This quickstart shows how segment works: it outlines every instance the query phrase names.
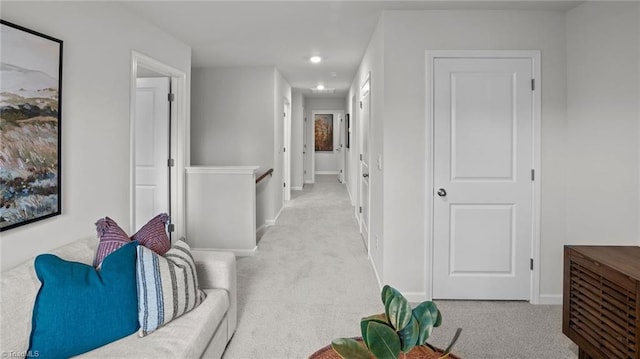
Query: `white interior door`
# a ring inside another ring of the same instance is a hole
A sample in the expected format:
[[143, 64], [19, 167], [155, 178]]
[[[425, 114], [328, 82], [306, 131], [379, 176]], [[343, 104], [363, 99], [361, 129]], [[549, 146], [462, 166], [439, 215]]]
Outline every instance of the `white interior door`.
[[533, 233], [532, 225], [533, 185], [532, 178], [533, 158], [533, 119], [532, 58], [436, 58], [433, 63], [434, 99], [434, 198], [433, 297], [439, 299], [471, 299], [528, 300], [530, 296], [530, 262]]
[[309, 123], [305, 109], [303, 107], [303, 142], [303, 182], [306, 183], [311, 182], [309, 179], [310, 169], [311, 159], [310, 161], [309, 146], [309, 137], [310, 139], [309, 132]]
[[344, 120], [344, 113], [339, 113], [339, 125], [335, 126], [338, 131], [337, 137], [339, 142], [336, 145], [337, 164], [338, 163], [337, 179], [340, 183], [344, 183], [345, 159], [345, 154], [346, 152], [344, 146], [345, 131], [344, 130], [345, 121]]
[[283, 127], [284, 131], [283, 136], [283, 183], [283, 202], [289, 201], [291, 198], [291, 187], [290, 189], [291, 181], [291, 153], [290, 155], [291, 134], [290, 104], [286, 98], [284, 102], [283, 117]]
[[170, 137], [170, 112], [168, 97], [170, 89], [170, 78], [137, 78], [137, 85], [135, 111], [135, 133], [134, 137], [135, 149], [135, 192], [134, 197], [135, 209], [134, 226], [136, 231], [149, 220], [159, 213], [169, 212], [169, 169], [168, 165]]
[[369, 188], [370, 182], [370, 175], [369, 135], [370, 113], [370, 93], [369, 80], [367, 80], [361, 90], [360, 115], [360, 122], [361, 126], [360, 137], [361, 152], [360, 161], [360, 204], [359, 208], [360, 226], [361, 233], [367, 249], [370, 249], [369, 226], [370, 211], [369, 200], [370, 192]]

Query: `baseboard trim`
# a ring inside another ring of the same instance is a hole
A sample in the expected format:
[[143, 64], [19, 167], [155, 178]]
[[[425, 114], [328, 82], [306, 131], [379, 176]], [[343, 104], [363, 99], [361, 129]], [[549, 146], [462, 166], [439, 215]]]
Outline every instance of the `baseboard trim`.
[[316, 171], [315, 174], [318, 175], [338, 175], [338, 171]]
[[275, 217], [275, 219], [271, 220], [265, 220], [265, 225], [268, 226], [272, 226], [276, 224], [277, 220], [282, 212], [284, 208], [283, 206], [279, 211]]
[[302, 185], [301, 187], [293, 187], [290, 189], [297, 191], [302, 191], [303, 189]]
[[192, 248], [192, 250], [204, 251], [221, 252], [229, 252], [233, 253], [236, 257], [243, 257], [254, 256], [257, 252], [258, 249], [257, 246], [252, 249], [227, 249], [205, 248]]
[[563, 298], [562, 294], [541, 294], [539, 297], [539, 305], [562, 305], [563, 303]]
[[376, 266], [371, 255], [368, 256], [372, 268], [379, 287], [380, 292], [381, 291], [383, 286], [382, 283], [381, 279], [376, 268]]
[[[402, 292], [403, 296], [410, 302], [417, 303], [425, 301], [427, 297], [426, 292]], [[375, 264], [371, 255], [368, 256], [368, 257], [376, 279], [380, 291], [382, 290], [383, 284], [376, 268]]]
[[263, 224], [256, 229], [256, 236], [263, 231], [268, 227], [266, 223], [264, 224]]
[[426, 292], [404, 292], [403, 294], [405, 297], [409, 302], [418, 303], [428, 300], [426, 299], [427, 297]]
[[304, 182], [304, 184], [313, 184], [316, 182], [312, 181], [307, 180], [307, 181]]

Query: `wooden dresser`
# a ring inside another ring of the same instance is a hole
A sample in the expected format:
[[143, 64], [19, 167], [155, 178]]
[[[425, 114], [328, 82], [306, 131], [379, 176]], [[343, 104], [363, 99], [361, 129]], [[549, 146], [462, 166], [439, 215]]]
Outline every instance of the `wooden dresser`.
[[640, 336], [638, 319], [640, 315], [640, 247], [632, 246], [564, 246], [563, 332], [580, 347], [580, 359], [640, 358]]

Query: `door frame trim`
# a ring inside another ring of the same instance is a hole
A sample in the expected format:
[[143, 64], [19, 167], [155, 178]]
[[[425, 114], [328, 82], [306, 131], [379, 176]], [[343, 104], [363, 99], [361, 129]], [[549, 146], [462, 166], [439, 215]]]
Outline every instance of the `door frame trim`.
[[[359, 135], [357, 158], [357, 180], [358, 202], [356, 208], [356, 216], [359, 227], [359, 232], [365, 243], [367, 248], [367, 255], [372, 261], [371, 246], [371, 227], [370, 223], [371, 203], [371, 176], [369, 176], [367, 190], [368, 204], [367, 209], [367, 213], [360, 213], [358, 208], [363, 206], [363, 200], [362, 177], [363, 175], [360, 155], [364, 156], [363, 152], [364, 136], [364, 122], [362, 118], [363, 109], [359, 105], [366, 95], [369, 99], [369, 108], [368, 110], [369, 118], [366, 125], [368, 126], [366, 133], [368, 136], [367, 140], [369, 155], [368, 161], [369, 169], [369, 175], [371, 174], [370, 152], [371, 146], [371, 72], [369, 71], [359, 85], [358, 90], [358, 97], [356, 100], [356, 106], [358, 109]], [[363, 217], [366, 216], [367, 228], [367, 235], [365, 239], [363, 235]]]
[[292, 106], [288, 98], [284, 97], [283, 102], [283, 109], [284, 113], [283, 124], [283, 175], [283, 181], [285, 184], [283, 192], [283, 198], [282, 202], [283, 208], [291, 199], [291, 149], [291, 123], [292, 125], [291, 116]]
[[434, 122], [434, 84], [433, 80], [434, 72], [434, 61], [438, 58], [524, 58], [532, 60], [532, 73], [535, 80], [535, 88], [532, 92], [533, 100], [532, 108], [533, 130], [533, 150], [532, 167], [535, 171], [535, 181], [533, 181], [531, 258], [534, 262], [530, 283], [530, 304], [540, 304], [540, 205], [541, 183], [541, 93], [542, 86], [541, 75], [541, 52], [537, 50], [426, 50], [426, 60], [425, 85], [426, 105], [425, 112], [426, 116], [425, 137], [427, 143], [425, 157], [427, 161], [425, 168], [426, 189], [425, 194], [425, 212], [426, 216], [425, 227], [425, 250], [426, 296], [429, 301], [433, 299], [433, 283], [434, 209], [433, 187], [434, 179]]
[[135, 150], [135, 138], [134, 134], [135, 126], [136, 80], [139, 66], [147, 68], [170, 78], [171, 90], [175, 97], [171, 110], [171, 156], [175, 161], [174, 171], [171, 176], [171, 196], [172, 210], [171, 217], [176, 229], [174, 238], [181, 238], [186, 236], [185, 219], [185, 190], [184, 175], [185, 169], [189, 164], [189, 116], [187, 77], [186, 73], [132, 49], [131, 55], [130, 82], [130, 192], [129, 197], [130, 217], [130, 229], [135, 226]]

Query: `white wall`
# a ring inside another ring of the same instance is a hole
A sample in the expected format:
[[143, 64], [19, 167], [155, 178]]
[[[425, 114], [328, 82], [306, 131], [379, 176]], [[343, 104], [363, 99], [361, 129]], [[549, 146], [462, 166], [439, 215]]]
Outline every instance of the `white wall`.
[[[305, 109], [309, 123], [308, 127], [309, 135], [309, 151], [314, 156], [315, 170], [316, 174], [321, 173], [329, 173], [334, 174], [338, 172], [338, 155], [344, 155], [342, 151], [336, 150], [340, 144], [340, 131], [342, 127], [340, 119], [344, 119], [345, 103], [344, 98], [314, 98], [305, 98]], [[328, 113], [334, 115], [333, 120], [334, 148], [333, 152], [315, 152], [313, 147], [314, 125], [314, 113]]]
[[[355, 125], [356, 121], [355, 104], [352, 102], [356, 99], [350, 90], [345, 101], [346, 114], [345, 115], [345, 122], [348, 113], [350, 119], [348, 126], [344, 126], [346, 132], [344, 137], [345, 145], [345, 181], [350, 198], [351, 205], [355, 207], [357, 199], [355, 187], [356, 183], [354, 179], [357, 175], [356, 171], [357, 169], [356, 165], [358, 164], [356, 154], [358, 152], [355, 146], [356, 136]], [[347, 142], [349, 140], [349, 146], [347, 149]]]
[[[369, 45], [369, 52], [380, 48], [383, 53], [376, 66], [369, 65], [372, 69], [372, 157], [382, 153], [384, 168], [383, 187], [375, 178], [382, 180], [382, 173], [372, 174], [372, 225], [383, 229], [381, 264], [374, 260], [383, 282], [392, 285], [413, 298], [425, 297], [427, 260], [425, 252], [425, 244], [430, 230], [427, 219], [432, 213], [425, 207], [428, 177], [426, 152], [425, 50], [460, 49], [533, 49], [542, 51], [542, 91], [543, 95], [542, 132], [543, 143], [541, 172], [543, 193], [542, 234], [543, 247], [560, 248], [555, 243], [564, 237], [564, 168], [566, 120], [565, 98], [566, 94], [565, 67], [564, 13], [551, 11], [395, 11], [385, 12], [381, 20], [383, 39]], [[553, 285], [557, 280], [555, 276], [543, 278], [545, 289], [556, 293]], [[554, 252], [547, 250], [543, 255], [543, 261], [548, 261]], [[365, 58], [364, 64], [373, 61]], [[377, 214], [382, 209], [384, 216]], [[381, 71], [383, 79], [378, 78]]]
[[[383, 153], [383, 117], [385, 98], [384, 38], [385, 24], [385, 17], [383, 14], [375, 28], [362, 61], [350, 89], [348, 97], [349, 101], [354, 95], [357, 103], [361, 100], [361, 87], [368, 77], [370, 79], [370, 131], [369, 152], [372, 159]], [[375, 166], [371, 166], [369, 171], [370, 199], [370, 218], [369, 232], [372, 244], [369, 249], [369, 253], [375, 273], [380, 285], [387, 283], [384, 277], [383, 249], [384, 249], [383, 225], [384, 209], [383, 204], [384, 172]], [[352, 175], [349, 185], [353, 192], [356, 215], [358, 211], [360, 194], [360, 165], [359, 156], [362, 151], [362, 144], [360, 136], [362, 132], [359, 106], [354, 107], [351, 103], [352, 125], [352, 151], [350, 151], [350, 159]], [[378, 245], [374, 244], [378, 237]]]
[[[275, 166], [273, 153], [274, 145], [274, 122], [273, 113], [275, 90], [273, 67], [239, 67], [235, 68], [193, 68], [192, 90], [191, 153], [191, 166], [222, 166], [226, 165], [247, 166], [256, 165], [266, 170]], [[268, 177], [256, 186], [256, 225], [260, 226], [273, 216], [272, 201], [268, 198], [275, 194], [269, 190], [269, 183], [273, 181], [273, 177]]]
[[267, 177], [256, 186], [256, 223], [258, 227], [274, 221], [282, 206], [282, 143], [283, 139], [282, 114], [284, 103], [284, 97], [291, 98], [291, 91], [289, 85], [274, 67], [234, 67], [230, 68], [199, 68], [193, 70], [191, 140], [191, 162], [192, 166], [205, 165], [210, 166], [233, 165], [257, 165], [263, 169], [274, 168], [273, 177]]
[[62, 215], [7, 231], [2, 233], [0, 244], [3, 270], [10, 268], [36, 255], [81, 238], [96, 237], [95, 223], [98, 218], [109, 216], [118, 222], [126, 231], [130, 231], [130, 115], [129, 111], [132, 49], [182, 71], [190, 78], [191, 51], [188, 46], [132, 14], [120, 5], [111, 3], [61, 2], [2, 2], [2, 19], [9, 21], [63, 40], [62, 129]]
[[[348, 96], [358, 95], [358, 86], [370, 70], [372, 81], [372, 157], [382, 152], [385, 174], [373, 172], [371, 200], [372, 243], [377, 232], [384, 234], [381, 253], [376, 254], [372, 245], [372, 258], [381, 282], [395, 286], [410, 297], [420, 299], [426, 292], [427, 260], [425, 253], [430, 209], [425, 207], [426, 195], [430, 192], [425, 121], [425, 50], [460, 49], [487, 49], [542, 50], [542, 129], [541, 168], [538, 173], [541, 181], [541, 264], [540, 293], [542, 302], [558, 302], [562, 289], [562, 247], [567, 243], [638, 244], [639, 194], [640, 78], [640, 5], [636, 3], [586, 3], [566, 13], [557, 11], [384, 11]], [[349, 188], [357, 188], [355, 179]], [[375, 185], [383, 180], [384, 186]]]
[[305, 116], [304, 111], [305, 107], [305, 103], [303, 95], [299, 90], [293, 90], [292, 93], [291, 140], [291, 148], [290, 152], [291, 156], [291, 185], [292, 189], [302, 189], [304, 182], [304, 176], [303, 153], [306, 150], [303, 148], [304, 142], [304, 122]]
[[267, 224], [274, 224], [284, 206], [284, 195], [283, 191], [284, 175], [283, 177], [284, 165], [283, 150], [285, 146], [284, 143], [284, 125], [283, 112], [285, 101], [291, 104], [291, 87], [287, 81], [277, 69], [273, 69], [273, 73], [275, 86], [274, 89], [274, 105], [273, 109], [274, 127], [274, 135], [275, 147], [273, 151], [275, 157], [274, 166], [274, 172], [273, 177], [274, 181], [270, 181], [269, 185], [272, 186], [271, 192], [276, 195], [270, 198], [274, 201], [271, 205], [270, 222]]
[[[595, 244], [636, 245], [639, 240], [638, 223], [639, 213], [639, 131], [640, 113], [639, 109], [640, 85], [640, 6], [637, 2], [617, 3], [589, 2], [567, 12], [567, 74], [568, 98], [566, 216], [566, 243], [571, 244]], [[561, 270], [559, 253], [556, 253], [557, 261], [547, 269], [548, 275]], [[560, 283], [556, 279], [551, 289], [558, 291]]]

